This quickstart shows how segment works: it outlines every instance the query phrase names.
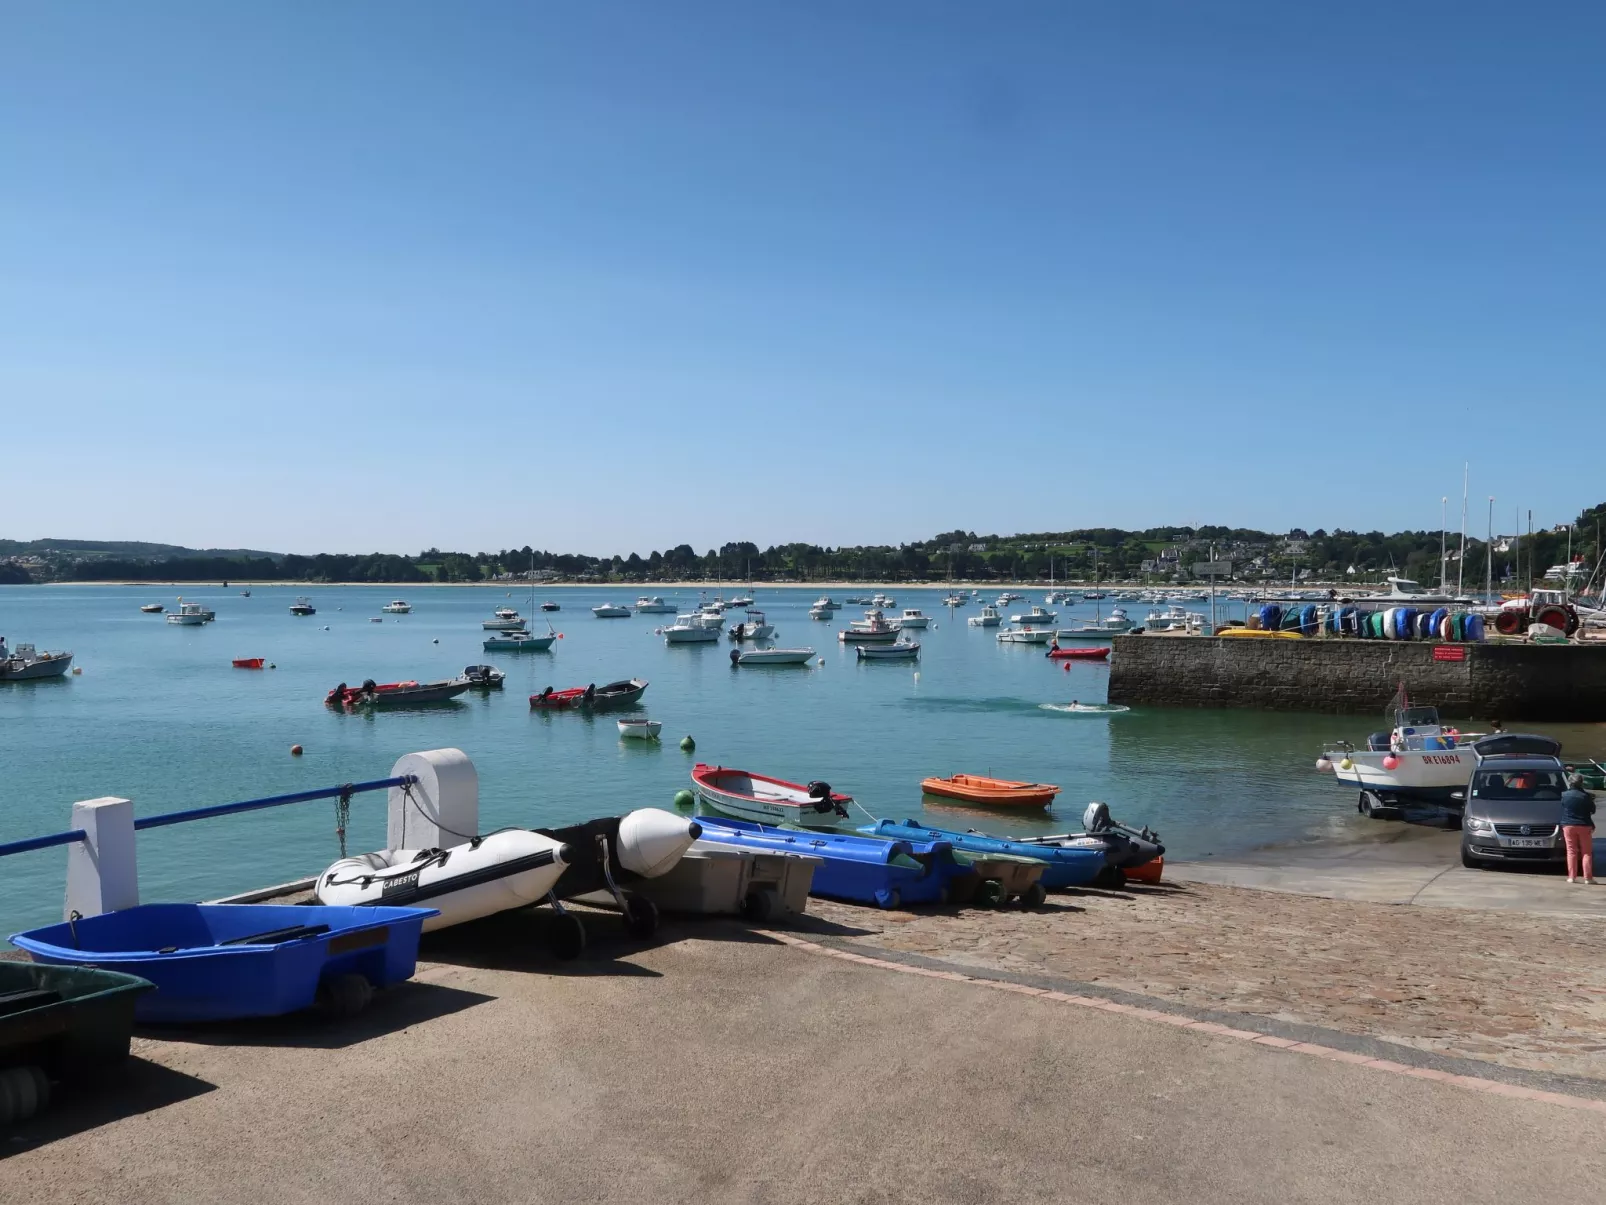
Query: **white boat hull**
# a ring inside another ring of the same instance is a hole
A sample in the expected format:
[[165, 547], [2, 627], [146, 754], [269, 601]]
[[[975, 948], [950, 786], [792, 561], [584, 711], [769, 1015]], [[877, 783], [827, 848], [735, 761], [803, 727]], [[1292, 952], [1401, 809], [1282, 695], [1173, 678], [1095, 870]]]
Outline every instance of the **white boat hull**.
[[753, 650], [739, 654], [735, 663], [742, 665], [773, 665], [806, 664], [816, 656], [815, 650], [811, 648], [802, 649], [777, 649]]
[[195, 614], [174, 614], [166, 615], [166, 623], [181, 626], [202, 626], [206, 621], [203, 616]]
[[831, 829], [840, 821], [833, 811], [821, 814], [809, 805], [735, 795], [694, 783], [694, 790], [700, 804], [711, 811], [724, 815], [770, 825]]
[[[1478, 760], [1474, 751], [1469, 748], [1438, 750], [1410, 750], [1394, 753], [1386, 751], [1327, 751], [1323, 756], [1333, 763], [1333, 771], [1338, 782], [1368, 791], [1424, 795], [1444, 794], [1466, 787]], [[1393, 757], [1398, 764], [1392, 770], [1384, 768], [1383, 759]], [[1348, 769], [1342, 768], [1346, 759], [1351, 763]]]
[[666, 628], [663, 632], [666, 644], [712, 643], [719, 641], [720, 631], [716, 627], [693, 627], [691, 628]]
[[662, 726], [661, 722], [657, 721], [619, 720], [617, 726], [620, 736], [626, 738], [648, 740], [655, 740], [659, 738]]
[[524, 829], [508, 829], [447, 850], [441, 855], [419, 862], [420, 850], [387, 850], [337, 861], [322, 874], [314, 891], [320, 903], [328, 905], [413, 905], [438, 909], [439, 915], [426, 919], [422, 928], [427, 932], [536, 903], [548, 894], [568, 864], [567, 846], [548, 837]]

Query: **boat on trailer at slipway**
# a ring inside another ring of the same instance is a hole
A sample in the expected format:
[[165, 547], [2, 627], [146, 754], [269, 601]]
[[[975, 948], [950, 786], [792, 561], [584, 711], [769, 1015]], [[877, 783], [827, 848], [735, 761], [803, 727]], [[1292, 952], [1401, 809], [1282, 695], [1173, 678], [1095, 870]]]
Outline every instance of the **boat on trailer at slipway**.
[[1460, 741], [1458, 732], [1443, 725], [1435, 707], [1397, 706], [1391, 730], [1371, 733], [1363, 750], [1344, 740], [1325, 750], [1317, 761], [1318, 770], [1334, 772], [1336, 781], [1359, 789], [1358, 810], [1364, 814], [1395, 813], [1405, 804], [1427, 804], [1459, 810], [1464, 802], [1462, 795], [1479, 758], [1473, 747]]

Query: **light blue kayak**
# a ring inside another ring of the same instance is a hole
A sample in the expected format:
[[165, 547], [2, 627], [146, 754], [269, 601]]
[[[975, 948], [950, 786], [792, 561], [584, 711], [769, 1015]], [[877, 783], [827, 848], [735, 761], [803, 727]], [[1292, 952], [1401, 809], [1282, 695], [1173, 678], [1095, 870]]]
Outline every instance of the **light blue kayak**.
[[861, 827], [859, 832], [891, 840], [905, 840], [911, 842], [947, 842], [955, 849], [969, 854], [1000, 855], [1038, 859], [1048, 864], [1041, 879], [1043, 886], [1049, 889], [1091, 885], [1106, 865], [1106, 851], [1102, 845], [1094, 849], [1032, 844], [971, 831], [963, 832], [931, 828], [907, 819], [902, 822], [883, 820], [876, 825]]

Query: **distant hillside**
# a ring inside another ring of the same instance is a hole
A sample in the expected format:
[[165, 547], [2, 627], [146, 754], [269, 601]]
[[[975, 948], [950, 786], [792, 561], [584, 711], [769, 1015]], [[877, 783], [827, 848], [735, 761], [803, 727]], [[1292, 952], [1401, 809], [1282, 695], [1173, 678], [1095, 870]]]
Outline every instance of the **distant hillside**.
[[0, 557], [41, 556], [67, 556], [86, 559], [107, 558], [136, 558], [154, 560], [201, 556], [215, 558], [261, 558], [282, 559], [283, 553], [246, 549], [193, 549], [183, 546], [134, 541], [105, 541], [51, 538], [28, 541], [0, 539]]

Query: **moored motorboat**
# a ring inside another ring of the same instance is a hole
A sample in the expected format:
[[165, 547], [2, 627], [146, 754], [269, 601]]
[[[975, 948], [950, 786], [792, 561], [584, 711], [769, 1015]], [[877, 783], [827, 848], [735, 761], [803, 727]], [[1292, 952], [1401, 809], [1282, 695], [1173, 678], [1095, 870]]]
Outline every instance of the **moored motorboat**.
[[979, 615], [971, 616], [966, 619], [969, 626], [984, 627], [997, 627], [1001, 622], [1001, 613], [994, 604], [986, 604]]
[[463, 678], [430, 682], [408, 680], [380, 685], [370, 678], [356, 688], [342, 683], [326, 695], [325, 704], [332, 706], [342, 706], [346, 708], [402, 706], [446, 702], [469, 690], [471, 683]]
[[851, 621], [848, 628], [839, 631], [838, 640], [845, 643], [891, 643], [898, 639], [898, 629], [885, 620], [882, 612], [878, 609], [873, 609], [866, 612], [866, 619]]
[[902, 611], [900, 618], [893, 622], [900, 628], [924, 628], [928, 627], [930, 620], [919, 608], [907, 608]]
[[200, 604], [192, 603], [181, 603], [179, 610], [166, 616], [166, 622], [173, 625], [186, 626], [201, 626], [208, 622], [208, 610]]
[[38, 651], [32, 643], [20, 643], [13, 649], [8, 649], [4, 637], [0, 637], [0, 680], [11, 681], [46, 679], [65, 675], [72, 662], [73, 653], [69, 651]]
[[410, 604], [404, 600], [398, 599], [386, 604], [381, 608], [381, 612], [389, 614], [406, 614], [410, 613], [412, 609]]
[[165, 610], [165, 606], [161, 603], [151, 603], [140, 606], [139, 610], [143, 613], [152, 614], [162, 614]]
[[571, 852], [562, 842], [523, 828], [506, 828], [446, 849], [386, 850], [336, 861], [318, 879], [313, 892], [320, 904], [348, 906], [426, 906], [436, 912], [422, 923], [425, 933], [537, 903], [549, 893], [569, 863]]
[[132, 974], [153, 984], [156, 989], [136, 998], [135, 1019], [150, 1022], [195, 1022], [282, 1015], [323, 1003], [341, 1011], [356, 1011], [370, 999], [373, 991], [413, 976], [421, 926], [434, 909], [286, 905], [147, 904], [67, 921], [11, 936], [11, 941], [42, 963], [93, 967]]
[[809, 890], [813, 894], [895, 909], [910, 904], [948, 902], [957, 880], [973, 875], [971, 869], [955, 859], [952, 845], [939, 841], [918, 843], [831, 832], [799, 832], [745, 820], [698, 816], [705, 843], [821, 858]]
[[472, 687], [484, 689], [501, 687], [505, 680], [505, 672], [491, 665], [485, 664], [467, 665], [461, 675]]
[[919, 642], [900, 639], [890, 644], [859, 644], [856, 648], [857, 659], [862, 660], [911, 661], [919, 657], [921, 647]]
[[930, 777], [922, 780], [921, 786], [924, 794], [959, 800], [968, 803], [1011, 808], [1041, 808], [1049, 806], [1061, 789], [1056, 785], [1000, 779], [977, 775], [957, 773], [947, 777]]
[[739, 642], [749, 640], [758, 641], [773, 638], [776, 629], [768, 623], [763, 612], [749, 609], [746, 613], [746, 618], [727, 633], [731, 639]]
[[701, 612], [677, 615], [675, 623], [661, 629], [666, 645], [718, 642], [722, 620], [720, 616], [708, 616]]
[[556, 612], [561, 610], [560, 604], [555, 601], [549, 600], [540, 603], [540, 610], [544, 612]]
[[1026, 612], [1011, 616], [1012, 622], [1018, 625], [1048, 626], [1054, 624], [1057, 618], [1057, 613], [1046, 609], [1042, 606], [1034, 605]]
[[733, 665], [783, 665], [806, 664], [814, 659], [816, 652], [813, 648], [767, 648], [742, 651], [735, 649], [731, 650], [730, 656]]
[[660, 721], [645, 719], [620, 719], [616, 721], [619, 734], [624, 738], [648, 740], [659, 740], [662, 725]]
[[1000, 854], [1041, 859], [1048, 865], [1040, 880], [1046, 888], [1053, 889], [1092, 884], [1106, 864], [1105, 851], [1100, 848], [1066, 847], [1026, 843], [1014, 838], [995, 836], [973, 830], [961, 832], [924, 826], [912, 818], [901, 821], [884, 820], [858, 831], [888, 838], [915, 841], [945, 840], [962, 852], [981, 854]]
[[637, 679], [615, 681], [601, 686], [594, 685], [557, 690], [549, 687], [529, 697], [530, 707], [538, 709], [562, 709], [579, 708], [597, 710], [632, 705], [640, 699], [648, 685], [648, 681]]
[[523, 631], [526, 627], [526, 621], [517, 610], [504, 607], [495, 611], [491, 619], [482, 621], [482, 629], [492, 631]]
[[265, 663], [265, 659], [261, 657], [253, 658], [237, 658], [232, 660], [232, 666], [235, 668], [254, 669], [262, 669]]
[[1052, 630], [1047, 628], [1020, 627], [1022, 628], [1006, 628], [997, 633], [996, 638], [1000, 643], [1033, 644], [1047, 644], [1053, 636]]
[[1109, 645], [1093, 645], [1081, 647], [1063, 648], [1056, 644], [1045, 653], [1048, 658], [1058, 660], [1107, 660], [1112, 653]]
[[310, 616], [316, 613], [316, 609], [308, 597], [300, 596], [288, 607], [291, 614], [300, 617]]
[[628, 618], [632, 613], [630, 608], [616, 604], [608, 603], [591, 608], [595, 617], [604, 619], [619, 618]]
[[665, 613], [670, 614], [675, 613], [676, 608], [673, 604], [667, 603], [659, 596], [639, 596], [634, 607], [637, 614]]
[[849, 817], [848, 807], [853, 797], [834, 792], [826, 782], [816, 781], [803, 785], [738, 769], [697, 763], [691, 775], [693, 791], [702, 805], [723, 815], [765, 824], [783, 824], [812, 828], [832, 828], [837, 819]]

